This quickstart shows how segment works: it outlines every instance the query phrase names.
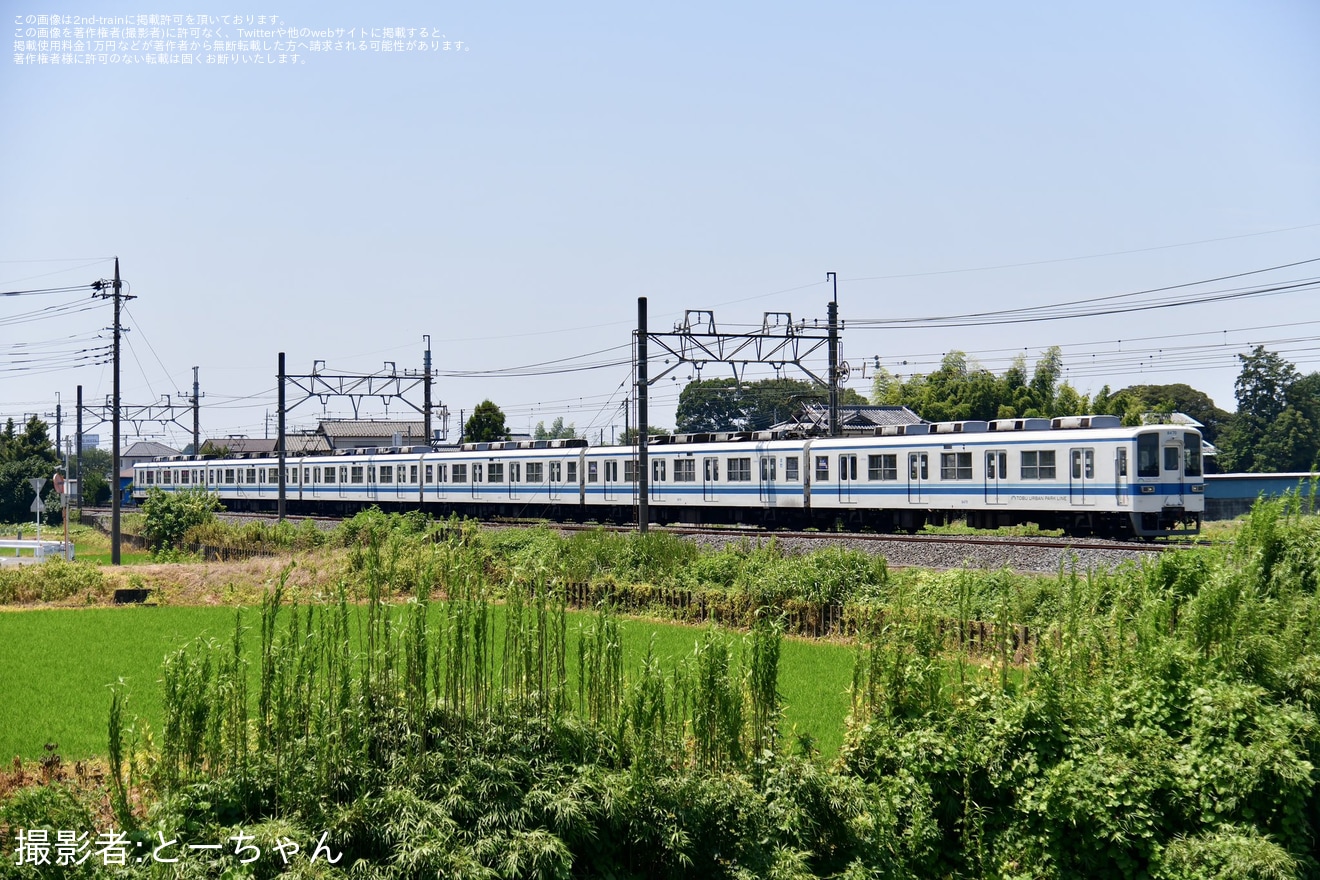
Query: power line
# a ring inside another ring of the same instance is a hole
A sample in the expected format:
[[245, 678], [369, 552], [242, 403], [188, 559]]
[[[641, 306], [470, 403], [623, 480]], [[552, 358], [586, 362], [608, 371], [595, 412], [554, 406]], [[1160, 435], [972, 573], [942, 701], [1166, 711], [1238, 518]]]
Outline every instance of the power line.
[[[1043, 321], [1116, 314], [1269, 295], [1311, 289], [1320, 279], [1308, 278], [1264, 286], [1213, 291], [1185, 298], [1161, 297], [1150, 299], [1153, 295], [1320, 262], [1320, 257], [1287, 264], [1162, 287], [1036, 306], [940, 316], [856, 319], [846, 322], [852, 328], [946, 328]], [[1116, 301], [1145, 296], [1142, 302], [1127, 305]]]
[[1303, 225], [1251, 233], [1134, 249], [1068, 257], [986, 266], [924, 272], [861, 277], [842, 279], [846, 281], [890, 280], [999, 270], [1095, 259], [1195, 246], [1204, 244], [1249, 238], [1320, 227], [1320, 223]]

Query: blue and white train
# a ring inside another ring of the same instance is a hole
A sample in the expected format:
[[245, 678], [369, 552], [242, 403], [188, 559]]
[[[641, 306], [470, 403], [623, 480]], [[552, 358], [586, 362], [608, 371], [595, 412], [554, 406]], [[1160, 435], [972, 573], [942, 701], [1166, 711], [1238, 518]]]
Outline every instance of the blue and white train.
[[[1183, 425], [1124, 427], [1111, 415], [1064, 418], [955, 422], [884, 427], [873, 436], [795, 437], [772, 432], [652, 437], [648, 446], [650, 517], [656, 523], [750, 523], [776, 527], [817, 527], [892, 531], [958, 519], [985, 528], [1029, 522], [1078, 534], [1122, 534], [1151, 537], [1196, 533], [1205, 508], [1201, 434]], [[630, 521], [635, 515], [637, 449], [626, 446], [591, 447], [583, 440], [480, 442], [452, 448], [371, 448], [286, 458], [286, 509], [292, 513], [346, 514], [373, 505], [389, 510], [414, 509], [479, 517], [542, 517], [564, 520]], [[168, 491], [202, 488], [217, 494], [230, 510], [274, 510], [278, 499], [279, 459], [237, 456], [221, 459], [177, 457], [135, 465], [134, 496], [140, 499], [153, 487]]]

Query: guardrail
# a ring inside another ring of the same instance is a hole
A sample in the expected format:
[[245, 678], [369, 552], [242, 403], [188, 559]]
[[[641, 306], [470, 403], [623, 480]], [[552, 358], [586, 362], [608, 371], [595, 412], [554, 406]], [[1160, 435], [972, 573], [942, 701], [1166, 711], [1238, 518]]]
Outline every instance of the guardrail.
[[[0, 564], [15, 564], [16, 559], [20, 563], [43, 562], [48, 558], [59, 557], [72, 561], [74, 557], [74, 544], [71, 542], [10, 539], [0, 539]], [[2, 551], [14, 550], [12, 555]]]

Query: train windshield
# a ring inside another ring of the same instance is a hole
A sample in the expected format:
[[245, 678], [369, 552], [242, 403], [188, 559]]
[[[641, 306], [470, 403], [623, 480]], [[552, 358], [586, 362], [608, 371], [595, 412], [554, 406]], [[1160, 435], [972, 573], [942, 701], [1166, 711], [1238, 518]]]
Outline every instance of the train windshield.
[[1188, 432], [1184, 434], [1184, 475], [1189, 476], [1202, 476], [1201, 438], [1198, 433]]
[[1159, 448], [1160, 444], [1159, 434], [1154, 432], [1137, 435], [1137, 477], [1158, 477], [1160, 473]]

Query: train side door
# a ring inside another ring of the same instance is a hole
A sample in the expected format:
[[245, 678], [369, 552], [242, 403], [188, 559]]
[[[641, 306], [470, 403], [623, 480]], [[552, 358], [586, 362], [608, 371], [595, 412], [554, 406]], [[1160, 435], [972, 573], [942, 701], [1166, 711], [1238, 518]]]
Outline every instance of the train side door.
[[715, 457], [703, 457], [703, 501], [716, 501], [718, 478], [718, 471], [719, 459]]
[[838, 458], [839, 473], [838, 494], [840, 503], [854, 503], [853, 486], [857, 479], [857, 456], [853, 454], [840, 454]]
[[1070, 501], [1075, 506], [1090, 506], [1095, 504], [1094, 488], [1092, 486], [1095, 476], [1095, 461], [1094, 448], [1071, 448], [1070, 453]]
[[554, 501], [558, 500], [560, 496], [561, 484], [564, 478], [563, 471], [563, 462], [559, 461], [551, 461], [547, 463], [548, 474], [547, 485], [547, 493], [549, 500]]
[[366, 467], [366, 494], [369, 500], [377, 500], [378, 496], [377, 468], [374, 463], [369, 463]]
[[761, 502], [769, 506], [775, 506], [777, 499], [777, 477], [776, 460], [773, 455], [764, 455], [760, 457], [759, 472], [759, 497]]
[[510, 462], [508, 466], [509, 473], [508, 492], [508, 497], [513, 500], [519, 499], [522, 480], [522, 462]]
[[1007, 483], [1007, 454], [1005, 450], [990, 450], [985, 453], [985, 500], [987, 504], [996, 505], [1006, 503], [1006, 499], [1001, 497], [1001, 483]]
[[664, 499], [667, 476], [667, 459], [655, 457], [650, 459], [652, 474], [648, 490], [649, 498], [659, 501]]
[[929, 476], [928, 453], [922, 452], [910, 452], [908, 456], [908, 501], [923, 504], [926, 500], [926, 494], [924, 490], [924, 484]]
[[1116, 450], [1115, 465], [1115, 484], [1116, 502], [1120, 507], [1129, 505], [1128, 474], [1128, 448], [1121, 447]]
[[1181, 507], [1184, 503], [1184, 472], [1183, 461], [1184, 455], [1183, 444], [1176, 434], [1171, 437], [1166, 436], [1163, 446], [1163, 468], [1162, 481], [1169, 485], [1171, 493], [1164, 496], [1163, 506], [1174, 506]]

